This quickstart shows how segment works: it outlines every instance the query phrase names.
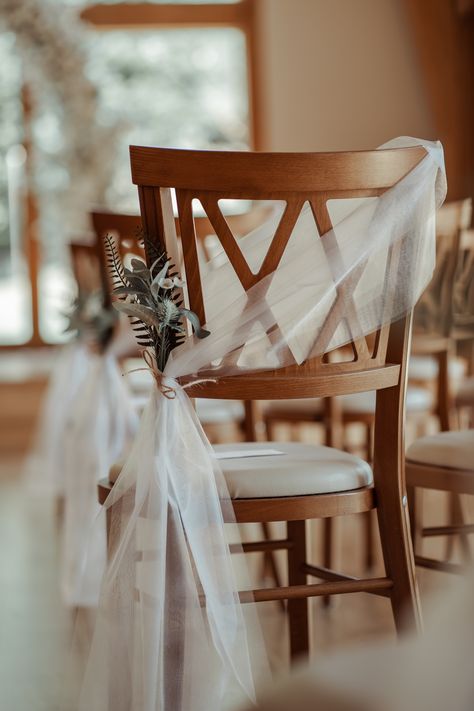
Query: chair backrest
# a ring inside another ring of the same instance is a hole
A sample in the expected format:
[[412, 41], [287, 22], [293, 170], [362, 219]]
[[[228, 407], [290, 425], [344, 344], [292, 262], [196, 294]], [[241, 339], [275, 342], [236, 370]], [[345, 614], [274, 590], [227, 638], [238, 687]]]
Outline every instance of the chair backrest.
[[[336, 241], [327, 239], [332, 226], [327, 204], [327, 200], [379, 196], [410, 172], [427, 154], [421, 147], [375, 151], [311, 154], [192, 151], [131, 146], [132, 181], [138, 186], [142, 222], [147, 238], [169, 248], [177, 240], [171, 189], [175, 190], [189, 304], [204, 323], [206, 319], [192, 200], [199, 200], [243, 288], [247, 291], [277, 268], [303, 206], [309, 203], [320, 235], [324, 249], [337, 249]], [[204, 386], [199, 393], [212, 392], [217, 396], [262, 399], [293, 397], [326, 396], [399, 385], [405, 342], [407, 338], [409, 318], [404, 318], [401, 323], [383, 326], [373, 339], [360, 338], [352, 342], [350, 361], [333, 362], [324, 355], [257, 376], [243, 375], [226, 381], [238, 381], [238, 385]], [[217, 202], [226, 199], [285, 201], [286, 207], [270, 247], [257, 273], [249, 267]], [[358, 319], [354, 309], [337, 296], [319, 336], [320, 353], [324, 353], [342, 319]], [[397, 258], [393, 255], [387, 268], [398, 269]]]
[[[470, 224], [472, 209], [471, 199], [446, 203], [440, 208], [437, 214], [437, 246], [436, 265], [433, 277], [415, 309], [414, 314], [414, 332], [415, 337], [414, 346], [416, 350], [418, 340], [423, 336], [425, 345], [429, 339], [443, 338], [449, 339], [454, 323], [454, 305], [453, 294], [458, 266], [460, 262], [461, 234]], [[424, 348], [422, 343], [419, 348]]]
[[72, 270], [79, 290], [84, 292], [89, 293], [101, 290], [107, 290], [107, 284], [104, 283], [102, 270], [95, 243], [88, 243], [80, 241], [74, 241], [69, 244], [71, 258]]
[[461, 233], [458, 265], [455, 280], [454, 288], [453, 311], [454, 311], [453, 318], [456, 332], [460, 330], [465, 332], [465, 336], [474, 338], [474, 229], [464, 229]]
[[[132, 256], [144, 257], [144, 250], [142, 242], [143, 235], [140, 215], [117, 213], [105, 210], [96, 210], [91, 213], [91, 218], [98, 247], [98, 253], [103, 267], [106, 271], [107, 255], [105, 249], [105, 237], [108, 235], [112, 236], [122, 259]], [[208, 238], [214, 235], [214, 230], [210, 221], [206, 216], [199, 216], [194, 218], [196, 234], [204, 258], [207, 262], [212, 256], [209, 248]], [[255, 211], [250, 214], [234, 215], [227, 217], [230, 226], [242, 235], [254, 228], [258, 223], [258, 219], [262, 216], [262, 211]], [[179, 239], [179, 221], [176, 216], [175, 221], [176, 233]], [[181, 264], [181, 255], [176, 252], [175, 257], [177, 263]], [[109, 274], [109, 287], [113, 286]]]
[[109, 235], [113, 239], [121, 259], [125, 260], [131, 256], [144, 257], [144, 251], [141, 242], [142, 233], [140, 216], [113, 212], [104, 209], [91, 211], [91, 219], [95, 235], [95, 241], [98, 258], [100, 262], [103, 280], [106, 285], [106, 300], [110, 302], [114, 284], [113, 275], [109, 267], [105, 238]]

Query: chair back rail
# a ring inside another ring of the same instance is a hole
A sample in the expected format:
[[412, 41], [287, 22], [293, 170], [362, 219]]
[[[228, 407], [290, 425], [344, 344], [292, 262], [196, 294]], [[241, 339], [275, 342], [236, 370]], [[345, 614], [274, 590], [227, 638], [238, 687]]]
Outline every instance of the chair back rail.
[[80, 291], [89, 292], [87, 293], [104, 289], [104, 282], [102, 276], [101, 266], [98, 257], [96, 246], [94, 243], [89, 243], [77, 241], [72, 241], [69, 246], [71, 258], [72, 271], [77, 285]]
[[[132, 181], [138, 186], [141, 213], [144, 229], [150, 239], [169, 248], [177, 233], [170, 190], [175, 189], [184, 267], [190, 306], [205, 323], [206, 319], [192, 200], [199, 200], [239, 280], [246, 291], [276, 270], [304, 204], [309, 203], [325, 249], [337, 249], [327, 205], [329, 199], [378, 196], [398, 182], [425, 157], [425, 150], [420, 147], [374, 151], [311, 154], [191, 151], [131, 146]], [[396, 385], [400, 374], [400, 362], [391, 358], [389, 344], [392, 327], [388, 324], [370, 337], [352, 339], [350, 360], [336, 362], [324, 355], [257, 375], [242, 375], [199, 386], [199, 397], [259, 398], [263, 392], [265, 399], [292, 397], [297, 390], [299, 398], [320, 395], [326, 386], [335, 394]], [[270, 247], [257, 273], [253, 273], [243, 255], [227, 221], [221, 213], [218, 202], [223, 199], [284, 200], [286, 206]], [[358, 317], [354, 304], [347, 300], [347, 293], [353, 293], [363, 267], [337, 288], [337, 295], [319, 335], [318, 352], [325, 353], [336, 329], [343, 319], [354, 324]], [[387, 270], [398, 270], [398, 251], [393, 248], [387, 262]], [[409, 320], [404, 319], [405, 327], [397, 334], [405, 338]], [[362, 373], [369, 374], [362, 387]], [[333, 385], [329, 385], [328, 376], [333, 376]]]
[[103, 209], [91, 211], [91, 219], [95, 236], [95, 243], [98, 257], [106, 290], [106, 300], [110, 303], [114, 284], [113, 276], [108, 265], [105, 237], [109, 235], [113, 238], [119, 254], [122, 260], [130, 256], [144, 257], [144, 251], [141, 245], [141, 216], [114, 212]]

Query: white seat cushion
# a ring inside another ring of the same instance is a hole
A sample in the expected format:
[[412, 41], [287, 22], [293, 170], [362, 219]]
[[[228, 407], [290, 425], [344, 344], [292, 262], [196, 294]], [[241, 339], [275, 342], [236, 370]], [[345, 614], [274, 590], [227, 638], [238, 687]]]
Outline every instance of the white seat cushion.
[[408, 449], [406, 455], [407, 460], [418, 463], [464, 470], [472, 470], [474, 474], [474, 430], [466, 430], [462, 431], [456, 431], [442, 432], [432, 436], [424, 437], [414, 442]]
[[474, 407], [474, 376], [465, 379], [460, 382], [458, 389], [456, 393], [456, 405], [460, 407]]
[[[438, 374], [438, 363], [435, 357], [429, 356], [420, 356], [414, 355], [410, 357], [408, 369], [408, 375], [409, 379], [424, 382], [437, 379]], [[450, 358], [449, 363], [449, 375], [454, 380], [459, 380], [464, 376], [466, 369], [466, 364], [464, 360], [459, 358]]]
[[225, 445], [217, 445], [213, 448], [220, 457], [227, 452], [256, 452], [270, 449], [279, 451], [284, 454], [219, 459], [232, 498], [256, 498], [293, 496], [332, 493], [352, 490], [372, 485], [373, 479], [371, 467], [362, 459], [340, 450], [323, 446], [314, 446], [295, 443], [245, 443]]
[[[292, 412], [311, 417], [322, 413], [323, 408], [322, 399], [296, 399], [272, 401], [268, 403], [265, 409], [265, 414], [283, 417]], [[359, 413], [366, 414], [375, 413], [376, 391], [369, 391], [342, 396], [342, 403], [343, 411], [352, 414]], [[433, 394], [426, 388], [410, 386], [407, 388], [406, 405], [407, 413], [426, 412], [432, 409], [434, 402]]]

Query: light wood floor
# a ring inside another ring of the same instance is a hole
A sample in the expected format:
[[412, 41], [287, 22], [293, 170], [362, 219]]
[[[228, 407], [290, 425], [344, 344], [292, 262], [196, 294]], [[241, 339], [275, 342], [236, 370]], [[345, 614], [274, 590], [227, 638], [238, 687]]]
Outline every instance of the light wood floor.
[[[58, 564], [60, 553], [58, 522], [51, 503], [30, 500], [24, 493], [21, 481], [21, 456], [4, 457], [0, 468], [0, 710], [5, 711], [72, 711], [82, 668], [83, 656], [80, 649], [73, 648], [71, 642], [75, 620], [85, 641], [93, 624], [91, 617], [83, 613], [78, 616], [62, 606], [58, 590]], [[324, 655], [331, 649], [352, 646], [376, 637], [394, 635], [389, 604], [385, 599], [359, 594], [337, 598], [329, 609], [324, 609], [320, 600], [311, 601], [313, 656]], [[285, 619], [276, 603], [264, 603], [260, 607], [264, 629], [275, 670], [285, 669], [287, 665], [287, 644]], [[362, 574], [362, 541], [360, 520], [348, 519], [339, 522], [337, 557], [346, 572]], [[422, 571], [420, 579], [423, 598], [446, 582], [444, 574]], [[432, 519], [443, 519], [443, 503], [434, 493], [425, 503]], [[318, 525], [314, 523], [312, 530], [312, 558], [317, 561], [320, 542]], [[260, 570], [261, 566], [256, 559], [253, 568]], [[429, 541], [432, 554], [436, 542]]]

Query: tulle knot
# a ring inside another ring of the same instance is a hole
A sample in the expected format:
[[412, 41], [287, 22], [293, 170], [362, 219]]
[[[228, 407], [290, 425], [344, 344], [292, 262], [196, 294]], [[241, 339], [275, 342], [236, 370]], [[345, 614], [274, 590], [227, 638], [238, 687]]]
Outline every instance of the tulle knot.
[[165, 382], [165, 380], [171, 380], [166, 378], [156, 365], [156, 361], [152, 353], [147, 350], [143, 350], [142, 356], [146, 364], [154, 379], [156, 384], [162, 395], [168, 399], [174, 399], [176, 396], [176, 387], [178, 384], [174, 381], [175, 386], [170, 385]]
[[[147, 371], [151, 373], [159, 390], [164, 397], [171, 400], [176, 398], [178, 388], [185, 390], [196, 385], [205, 383], [216, 382], [216, 378], [200, 378], [189, 381], [182, 385], [173, 378], [165, 375], [158, 369], [154, 355], [149, 350], [142, 350], [142, 356], [147, 368], [137, 368], [129, 371], [125, 374], [142, 371]], [[171, 386], [170, 381], [173, 383]]]
[[[174, 399], [176, 396], [176, 386], [178, 386], [177, 382], [173, 380], [175, 385], [171, 386], [165, 382], [165, 377], [162, 372], [158, 368], [154, 357], [148, 350], [142, 350], [142, 356], [147, 368], [136, 368], [126, 372], [125, 375], [136, 372], [146, 371], [150, 372], [154, 379], [156, 384], [162, 395], [163, 395], [168, 399]], [[170, 378], [166, 377], [169, 383]]]

